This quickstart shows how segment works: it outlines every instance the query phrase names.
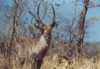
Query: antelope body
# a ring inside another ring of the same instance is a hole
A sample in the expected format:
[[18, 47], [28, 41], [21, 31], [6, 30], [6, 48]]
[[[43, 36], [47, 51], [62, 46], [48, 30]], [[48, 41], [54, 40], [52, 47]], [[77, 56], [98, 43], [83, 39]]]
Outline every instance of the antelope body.
[[29, 37], [23, 36], [18, 37], [16, 44], [16, 46], [15, 46], [18, 54], [20, 57], [31, 56], [33, 53], [38, 54], [45, 48], [48, 47], [47, 42], [44, 36], [42, 34], [40, 38], [33, 39]]
[[[16, 38], [15, 49], [17, 53], [17, 60], [19, 60], [19, 58], [23, 58], [26, 59], [27, 58], [33, 62], [34, 61], [38, 58], [42, 60], [38, 62], [40, 63], [43, 59], [43, 58], [45, 55], [49, 47], [50, 42], [51, 38], [51, 32], [56, 23], [55, 20], [55, 13], [54, 8], [52, 5], [53, 13], [53, 20], [51, 24], [49, 25], [45, 25], [42, 21], [39, 16], [39, 8], [40, 4], [39, 4], [37, 12], [38, 18], [37, 20], [36, 18], [30, 11], [30, 15], [31, 13], [34, 18], [35, 18], [38, 25], [36, 26], [39, 26], [40, 31], [41, 29], [42, 35], [41, 34], [40, 38], [33, 39], [32, 37], [22, 36]], [[25, 61], [23, 59], [22, 63], [23, 61], [23, 65]], [[39, 64], [40, 66], [42, 65], [40, 64]]]

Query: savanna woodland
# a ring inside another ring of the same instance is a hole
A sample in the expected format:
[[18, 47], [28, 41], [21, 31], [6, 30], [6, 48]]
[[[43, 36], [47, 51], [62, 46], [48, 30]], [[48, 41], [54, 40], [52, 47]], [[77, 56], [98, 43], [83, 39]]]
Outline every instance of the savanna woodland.
[[[92, 25], [93, 27], [96, 23], [100, 23], [100, 1], [98, 0], [0, 0], [0, 69], [100, 69], [100, 42], [91, 42], [91, 40], [87, 40], [90, 36], [92, 31], [90, 29]], [[93, 15], [97, 10], [98, 14], [94, 15]], [[92, 37], [94, 38], [93, 34]]]

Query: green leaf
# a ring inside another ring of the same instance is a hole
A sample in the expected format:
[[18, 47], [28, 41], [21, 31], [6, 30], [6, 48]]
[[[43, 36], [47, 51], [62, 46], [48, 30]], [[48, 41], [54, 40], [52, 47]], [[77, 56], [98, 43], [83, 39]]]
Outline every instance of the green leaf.
[[100, 16], [93, 16], [95, 17], [91, 17], [89, 18], [93, 21], [97, 21], [100, 20]]
[[61, 5], [56, 3], [56, 4], [54, 5], [59, 7]]

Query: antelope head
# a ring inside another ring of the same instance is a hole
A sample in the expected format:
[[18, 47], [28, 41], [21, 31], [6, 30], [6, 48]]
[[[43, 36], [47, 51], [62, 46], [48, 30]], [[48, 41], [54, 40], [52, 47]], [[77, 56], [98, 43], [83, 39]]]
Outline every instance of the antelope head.
[[34, 25], [37, 27], [41, 30], [42, 34], [46, 39], [46, 40], [50, 40], [51, 38], [51, 32], [53, 28], [56, 24], [55, 17], [55, 11], [53, 5], [51, 4], [53, 12], [53, 18], [52, 23], [48, 25], [44, 24], [43, 20], [42, 22], [43, 18], [41, 19], [40, 20], [39, 11], [40, 5], [39, 3], [37, 10], [37, 20], [36, 17], [35, 18], [34, 14], [32, 14], [29, 10], [30, 15], [31, 13], [32, 15], [35, 19], [37, 23]]

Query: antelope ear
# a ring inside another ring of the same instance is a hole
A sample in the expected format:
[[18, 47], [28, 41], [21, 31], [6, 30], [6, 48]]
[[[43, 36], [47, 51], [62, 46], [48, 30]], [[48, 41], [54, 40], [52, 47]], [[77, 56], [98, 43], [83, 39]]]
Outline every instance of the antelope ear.
[[56, 22], [53, 22], [51, 25], [52, 29], [56, 24]]

